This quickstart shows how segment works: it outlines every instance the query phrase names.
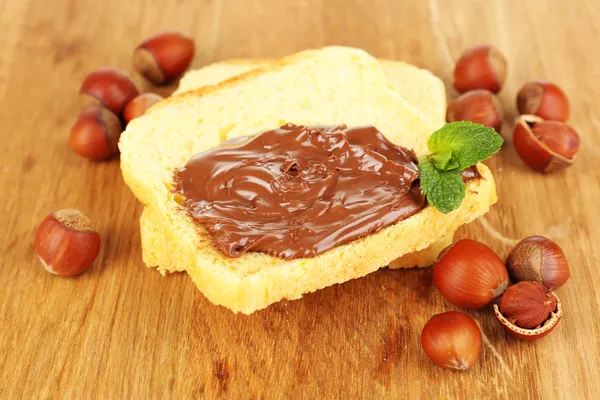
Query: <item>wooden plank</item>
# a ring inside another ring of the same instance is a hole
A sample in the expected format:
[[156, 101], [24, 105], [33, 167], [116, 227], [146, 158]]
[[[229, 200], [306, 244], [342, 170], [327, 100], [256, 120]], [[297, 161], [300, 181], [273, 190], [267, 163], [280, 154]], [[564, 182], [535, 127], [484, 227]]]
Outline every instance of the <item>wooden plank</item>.
[[[31, 0], [0, 0], [0, 96], [2, 136], [0, 143], [0, 203], [6, 207], [0, 221], [0, 398], [292, 398], [600, 398], [599, 290], [600, 238], [600, 176], [597, 166], [600, 155], [600, 123], [595, 102], [600, 92], [600, 57], [594, 47], [600, 39], [600, 6], [597, 1], [481, 0], [399, 2], [392, 0], [308, 0], [295, 2], [226, 0], [129, 2], [113, 0], [56, 0], [42, 6]], [[141, 208], [122, 181], [117, 160], [94, 164], [80, 159], [65, 145], [68, 131], [78, 112], [77, 90], [85, 74], [105, 64], [129, 69], [132, 50], [142, 37], [166, 27], [189, 31], [197, 40], [198, 53], [194, 66], [234, 57], [272, 57], [331, 43], [362, 47], [377, 56], [405, 60], [432, 70], [450, 84], [453, 61], [463, 49], [483, 41], [497, 44], [510, 60], [510, 77], [500, 97], [506, 109], [505, 149], [489, 163], [497, 180], [500, 201], [486, 217], [461, 229], [458, 236], [482, 240], [505, 257], [515, 240], [533, 234], [546, 234], [561, 243], [571, 262], [572, 280], [559, 293], [565, 308], [565, 318], [549, 338], [533, 343], [518, 342], [504, 334], [489, 310], [471, 313], [483, 329], [484, 345], [480, 363], [469, 373], [457, 373], [433, 367], [418, 345], [421, 328], [432, 314], [452, 309], [432, 286], [431, 270], [383, 271], [305, 296], [301, 301], [283, 302], [248, 317], [209, 304], [183, 273], [164, 278], [142, 265], [138, 221]], [[555, 80], [571, 95], [572, 125], [582, 133], [585, 144], [576, 164], [565, 172], [545, 177], [528, 170], [516, 155], [510, 140], [516, 90], [526, 81], [541, 78]], [[48, 275], [36, 259], [32, 244], [36, 226], [49, 211], [70, 207], [82, 209], [94, 218], [105, 242], [94, 269], [73, 280]]]

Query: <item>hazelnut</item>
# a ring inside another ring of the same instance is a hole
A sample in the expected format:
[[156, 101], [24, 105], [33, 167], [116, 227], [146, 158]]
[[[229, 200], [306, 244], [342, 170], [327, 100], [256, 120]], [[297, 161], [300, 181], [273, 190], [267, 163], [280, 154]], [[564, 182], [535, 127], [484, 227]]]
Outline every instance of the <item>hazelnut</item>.
[[80, 114], [70, 133], [69, 144], [73, 151], [86, 158], [93, 160], [104, 160], [110, 158], [118, 152], [118, 141], [123, 129], [119, 118], [113, 113], [106, 108], [98, 107], [91, 107], [84, 111]]
[[551, 289], [555, 290], [559, 288], [567, 282], [570, 276], [570, 269], [565, 254], [558, 244], [547, 238], [540, 236], [531, 236], [520, 241], [513, 249], [508, 256], [506, 265], [510, 276], [514, 282], [529, 281], [533, 281], [538, 282]]
[[123, 112], [123, 117], [126, 124], [127, 124], [132, 120], [142, 115], [152, 106], [163, 99], [163, 97], [159, 95], [152, 93], [145, 93], [138, 96], [128, 103]]
[[482, 336], [479, 328], [475, 321], [465, 313], [456, 311], [451, 311], [435, 315], [427, 322], [422, 331], [421, 336], [421, 341], [422, 347], [427, 356], [437, 365], [441, 367], [463, 371], [471, 368], [476, 362], [479, 356], [481, 349]]
[[569, 166], [574, 162], [580, 147], [580, 137], [576, 131], [564, 123], [556, 121], [546, 121], [539, 117], [531, 115], [521, 115], [517, 120], [515, 126], [513, 140], [516, 151], [524, 162], [533, 169], [542, 172], [550, 172], [560, 170]]
[[496, 298], [502, 294], [509, 284], [509, 277], [508, 272], [502, 260], [494, 251], [484, 244], [474, 240], [462, 239], [441, 252], [435, 264], [433, 275], [434, 283], [443, 296], [451, 303], [463, 308], [472, 309], [480, 309], [490, 304]]
[[564, 92], [556, 85], [547, 81], [533, 81], [525, 84], [518, 93], [517, 100], [517, 106], [520, 114], [527, 114], [536, 115], [544, 119], [564, 122], [568, 120], [569, 116], [570, 108], [568, 100]]
[[158, 85], [178, 78], [186, 71], [190, 64], [194, 55], [194, 43], [192, 38], [180, 32], [162, 32], [154, 35], [142, 42], [135, 51], [133, 58], [134, 69], [137, 71], [152, 83]]
[[101, 242], [100, 235], [95, 230], [89, 217], [77, 210], [66, 209], [57, 211], [47, 216], [41, 223], [37, 229], [34, 243], [37, 255], [48, 272], [63, 276], [73, 276], [81, 273], [91, 266], [99, 252]]
[[538, 327], [545, 321], [556, 308], [556, 299], [553, 293], [541, 283], [528, 281], [522, 281], [507, 288], [500, 298], [499, 305], [500, 312], [512, 323], [520, 327], [530, 329]]
[[499, 91], [506, 78], [507, 72], [507, 59], [494, 46], [488, 45], [482, 45], [469, 49], [462, 54], [455, 67], [454, 74], [454, 87], [461, 93], [477, 89], [484, 89], [494, 93]]
[[463, 94], [451, 101], [448, 105], [446, 117], [447, 122], [464, 121], [470, 121], [481, 124], [487, 127], [493, 128], [499, 132], [502, 125], [502, 108], [496, 96], [488, 90], [475, 90]]
[[546, 336], [556, 327], [563, 314], [561, 302], [556, 295], [543, 285], [537, 282], [522, 281], [508, 288], [501, 297], [499, 304], [494, 304], [494, 313], [497, 319], [506, 331], [517, 338], [524, 340], [533, 340]]
[[130, 101], [139, 94], [138, 90], [133, 80], [127, 75], [118, 69], [110, 67], [103, 67], [89, 74], [85, 79], [80, 89], [80, 93], [83, 105], [86, 107], [91, 105], [102, 106], [107, 108], [114, 113], [118, 115], [126, 105]]

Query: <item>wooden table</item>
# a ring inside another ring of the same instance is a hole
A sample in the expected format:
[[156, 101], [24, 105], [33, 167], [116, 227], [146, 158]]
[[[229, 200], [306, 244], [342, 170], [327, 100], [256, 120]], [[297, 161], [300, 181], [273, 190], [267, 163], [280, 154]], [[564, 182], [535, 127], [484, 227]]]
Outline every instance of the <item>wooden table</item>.
[[[361, 0], [230, 0], [129, 2], [120, 0], [0, 0], [0, 202], [5, 210], [0, 217], [0, 398], [360, 398], [600, 398], [600, 288], [600, 118], [596, 102], [600, 95], [600, 24], [600, 4], [595, 0], [433, 0], [427, 1]], [[184, 273], [164, 277], [142, 264], [138, 221], [141, 208], [121, 179], [118, 160], [102, 163], [87, 162], [70, 151], [66, 137], [79, 110], [77, 92], [84, 75], [103, 64], [130, 69], [132, 50], [144, 36], [167, 27], [190, 32], [197, 40], [195, 67], [234, 57], [273, 57], [330, 43], [362, 47], [376, 56], [404, 60], [432, 70], [450, 84], [453, 62], [465, 48], [483, 42], [495, 43], [510, 60], [510, 77], [500, 96], [506, 109], [505, 149], [488, 163], [496, 175], [500, 201], [487, 216], [461, 229], [457, 236], [482, 240], [505, 256], [517, 239], [540, 233], [558, 241], [569, 257], [573, 279], [559, 291], [566, 315], [550, 337], [530, 344], [505, 335], [489, 310], [471, 313], [483, 329], [484, 343], [481, 360], [471, 372], [459, 373], [434, 367], [421, 350], [418, 335], [431, 315], [453, 309], [433, 287], [431, 270], [380, 271], [365, 278], [330, 287], [296, 301], [285, 301], [248, 317], [209, 304]], [[572, 125], [583, 135], [583, 148], [577, 162], [565, 172], [543, 177], [523, 166], [510, 140], [516, 92], [525, 81], [542, 78], [558, 82], [572, 98]], [[94, 269], [72, 280], [47, 274], [34, 255], [33, 236], [38, 223], [53, 209], [81, 208], [96, 221], [104, 242]]]

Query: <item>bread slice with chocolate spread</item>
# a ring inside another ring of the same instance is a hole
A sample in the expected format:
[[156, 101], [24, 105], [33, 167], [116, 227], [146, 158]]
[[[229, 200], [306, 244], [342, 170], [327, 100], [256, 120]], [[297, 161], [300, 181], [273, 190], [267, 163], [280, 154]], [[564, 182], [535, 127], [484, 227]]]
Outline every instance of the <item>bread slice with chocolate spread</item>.
[[[379, 63], [385, 76], [396, 92], [400, 94], [412, 105], [419, 109], [436, 127], [444, 125], [446, 106], [446, 96], [443, 82], [436, 76], [427, 71], [401, 61], [395, 61], [379, 59]], [[241, 59], [235, 59], [208, 65], [199, 69], [187, 72], [182, 78], [178, 90], [173, 94], [177, 94], [215, 84], [255, 69], [268, 66], [276, 60], [258, 59], [247, 60]], [[146, 265], [156, 267], [161, 273], [183, 271], [185, 267], [174, 262], [169, 251], [170, 246], [158, 246], [154, 243], [166, 242], [168, 238], [162, 233], [166, 230], [161, 228], [162, 224], [157, 215], [150, 208], [145, 208], [140, 221], [143, 258]], [[433, 264], [441, 251], [452, 243], [454, 234], [452, 233], [432, 244], [425, 249], [408, 254], [391, 262], [388, 267], [396, 269], [401, 268], [426, 267]]]
[[410, 217], [371, 235], [334, 248], [315, 257], [288, 260], [257, 253], [246, 253], [236, 258], [227, 257], [216, 249], [203, 226], [194, 222], [181, 205], [181, 200], [174, 191], [174, 173], [195, 155], [217, 146], [224, 140], [272, 129], [289, 122], [306, 125], [345, 124], [349, 126], [374, 125], [392, 142], [414, 150], [417, 155], [427, 154], [427, 138], [436, 127], [391, 87], [376, 60], [361, 50], [331, 46], [321, 50], [298, 53], [266, 67], [251, 71], [217, 85], [187, 92], [160, 102], [145, 115], [131, 122], [120, 139], [121, 165], [124, 178], [138, 199], [155, 213], [168, 240], [149, 244], [153, 247], [169, 246], [173, 264], [182, 265], [203, 294], [213, 303], [225, 306], [235, 312], [252, 313], [282, 299], [296, 299], [307, 293], [327, 286], [363, 276], [407, 254], [424, 249], [486, 212], [496, 200], [494, 180], [489, 170], [482, 164], [477, 164], [480, 177], [468, 182], [466, 196], [461, 206], [446, 215], [429, 206]]

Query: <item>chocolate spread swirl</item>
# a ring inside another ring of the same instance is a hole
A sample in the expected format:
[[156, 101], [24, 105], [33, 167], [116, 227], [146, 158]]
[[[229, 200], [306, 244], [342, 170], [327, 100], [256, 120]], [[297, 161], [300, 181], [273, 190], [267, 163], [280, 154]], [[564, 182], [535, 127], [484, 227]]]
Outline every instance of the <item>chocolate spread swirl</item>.
[[277, 129], [237, 140], [193, 157], [175, 176], [176, 191], [185, 197], [183, 205], [195, 220], [207, 229], [216, 248], [229, 257], [237, 257], [246, 252], [260, 252], [286, 259], [313, 257], [337, 246], [374, 233], [413, 215], [426, 206], [426, 200], [418, 181], [419, 176], [416, 157], [413, 152], [390, 142], [373, 126], [348, 128], [344, 126], [309, 127], [287, 124]]

